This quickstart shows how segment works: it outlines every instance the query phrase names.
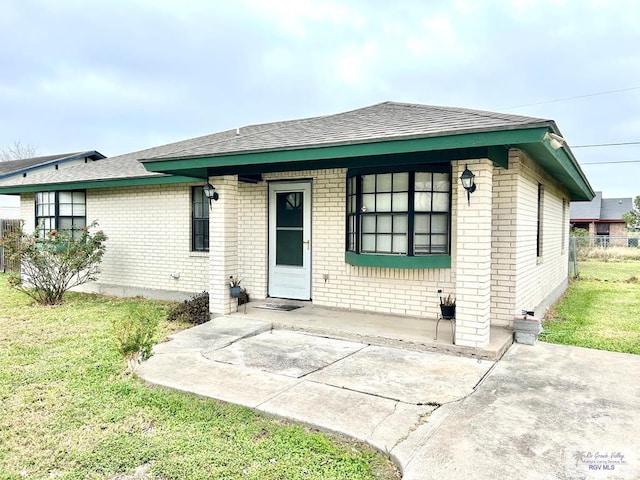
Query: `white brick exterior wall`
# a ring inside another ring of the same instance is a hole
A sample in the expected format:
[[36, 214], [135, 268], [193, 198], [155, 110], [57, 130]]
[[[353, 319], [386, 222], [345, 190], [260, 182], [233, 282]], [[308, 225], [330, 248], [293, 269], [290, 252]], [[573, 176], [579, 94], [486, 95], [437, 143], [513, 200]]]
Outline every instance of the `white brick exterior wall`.
[[[351, 266], [345, 262], [345, 223], [346, 169], [334, 169], [265, 174], [264, 181], [256, 184], [238, 182], [236, 175], [210, 178], [220, 196], [210, 212], [210, 254], [191, 252], [191, 212], [190, 185], [184, 184], [87, 190], [87, 221], [97, 220], [109, 238], [99, 281], [93, 288], [102, 291], [108, 286], [121, 289], [115, 293], [125, 294], [181, 292], [186, 296], [204, 290], [210, 291], [211, 312], [226, 313], [235, 309], [237, 302], [229, 297], [228, 277], [238, 275], [253, 299], [266, 298], [268, 290], [268, 181], [310, 180], [312, 184], [312, 299], [316, 305], [433, 318], [439, 313], [437, 289], [456, 295], [458, 323], [457, 344], [482, 347], [489, 342], [489, 324], [510, 325], [520, 310], [540, 308], [556, 298], [566, 284], [568, 271], [567, 242], [562, 240], [568, 235], [568, 194], [523, 152], [511, 149], [508, 169], [496, 167], [487, 159], [452, 162], [452, 268], [415, 270]], [[536, 256], [538, 183], [544, 187], [542, 257]], [[466, 163], [476, 175], [477, 190], [471, 196], [471, 205], [458, 179]], [[34, 230], [34, 194], [22, 194], [21, 199], [22, 216], [29, 232]]]
[[453, 177], [458, 180], [466, 165], [475, 175], [476, 190], [468, 200], [466, 192], [457, 181], [454, 188], [460, 192], [456, 199], [457, 211], [452, 227], [456, 232], [455, 249], [453, 253], [456, 262], [452, 265], [456, 272], [456, 344], [471, 347], [485, 347], [489, 342], [491, 311], [491, 289], [492, 209], [492, 183], [494, 167], [491, 161], [486, 159], [454, 163]]
[[243, 283], [253, 298], [264, 298], [267, 294], [267, 181], [311, 179], [312, 183], [312, 297], [315, 305], [434, 318], [439, 310], [437, 292], [439, 288], [451, 292], [454, 287], [452, 269], [407, 270], [353, 266], [345, 263], [345, 234], [346, 168], [325, 170], [303, 171], [262, 175], [266, 181], [256, 184], [239, 183], [239, 193], [240, 205], [246, 206], [245, 211], [238, 216], [239, 227], [238, 246], [239, 263], [238, 274], [246, 279]]
[[[494, 235], [492, 253], [494, 260], [492, 270], [492, 323], [500, 325], [511, 325], [514, 317], [523, 310], [535, 310], [538, 315], [556, 299], [566, 286], [568, 277], [568, 259], [567, 238], [569, 234], [569, 224], [566, 211], [569, 200], [567, 192], [523, 152], [514, 149], [510, 153], [508, 170], [496, 168], [494, 191]], [[543, 185], [541, 258], [537, 256], [538, 184]]]
[[[98, 282], [82, 289], [124, 295], [145, 295], [162, 298], [182, 298], [208, 289], [209, 254], [205, 252], [191, 252], [191, 193], [189, 184], [175, 184], [86, 190], [87, 224], [95, 220], [108, 237]], [[29, 233], [35, 229], [34, 194], [22, 194], [22, 217], [25, 221], [25, 228]], [[179, 278], [172, 278], [171, 274], [179, 274]], [[181, 292], [183, 295], [174, 295], [170, 292]]]

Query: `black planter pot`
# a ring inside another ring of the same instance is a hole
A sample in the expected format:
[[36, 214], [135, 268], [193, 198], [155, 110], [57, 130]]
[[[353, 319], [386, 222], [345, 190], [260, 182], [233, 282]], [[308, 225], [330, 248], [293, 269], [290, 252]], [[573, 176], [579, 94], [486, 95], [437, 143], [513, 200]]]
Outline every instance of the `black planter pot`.
[[234, 287], [230, 287], [230, 294], [232, 298], [238, 298], [240, 295], [242, 290], [240, 286], [236, 286]]
[[441, 314], [443, 319], [454, 319], [456, 314], [456, 306], [454, 305], [448, 305], [440, 304]]

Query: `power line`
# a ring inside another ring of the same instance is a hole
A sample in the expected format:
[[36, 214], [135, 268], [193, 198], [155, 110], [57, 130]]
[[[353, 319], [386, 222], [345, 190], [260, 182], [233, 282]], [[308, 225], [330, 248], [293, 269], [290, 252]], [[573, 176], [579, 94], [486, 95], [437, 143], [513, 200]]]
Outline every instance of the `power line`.
[[577, 99], [598, 96], [629, 91], [633, 90], [640, 89], [640, 86], [628, 88], [595, 93], [557, 99], [539, 102], [532, 103], [500, 108], [497, 110], [506, 110], [524, 107], [540, 105], [558, 102]]
[[636, 142], [632, 142], [610, 143], [597, 144], [575, 145], [569, 147], [572, 149], [577, 148], [598, 147], [618, 146], [625, 145], [639, 145], [640, 141], [634, 141]]
[[640, 160], [625, 160], [621, 161], [612, 161], [592, 162], [581, 162], [580, 165], [595, 165], [612, 164], [633, 163], [640, 163]]

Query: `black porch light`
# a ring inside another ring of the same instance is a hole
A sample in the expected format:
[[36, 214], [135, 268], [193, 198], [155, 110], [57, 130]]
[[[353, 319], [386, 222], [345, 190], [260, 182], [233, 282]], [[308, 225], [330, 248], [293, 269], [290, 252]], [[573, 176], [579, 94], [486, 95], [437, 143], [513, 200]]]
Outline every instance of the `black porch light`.
[[476, 189], [475, 179], [475, 175], [469, 170], [467, 165], [465, 165], [465, 169], [462, 174], [460, 178], [463, 186], [467, 192], [468, 200], [468, 205], [470, 205], [470, 194], [474, 192]]
[[207, 183], [203, 188], [203, 192], [205, 196], [209, 201], [210, 206], [211, 208], [211, 201], [217, 201], [219, 197], [219, 194], [214, 190], [216, 190], [214, 186], [209, 183]]

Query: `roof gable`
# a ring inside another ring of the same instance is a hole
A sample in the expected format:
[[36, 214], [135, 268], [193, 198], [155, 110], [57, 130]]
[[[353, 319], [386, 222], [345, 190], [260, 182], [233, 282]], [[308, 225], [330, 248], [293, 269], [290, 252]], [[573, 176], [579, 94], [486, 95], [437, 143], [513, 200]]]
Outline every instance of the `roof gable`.
[[606, 199], [602, 197], [602, 192], [598, 191], [593, 199], [588, 202], [572, 202], [570, 206], [570, 218], [572, 222], [579, 221], [622, 221], [623, 214], [629, 213], [633, 208], [633, 198], [616, 198]]

